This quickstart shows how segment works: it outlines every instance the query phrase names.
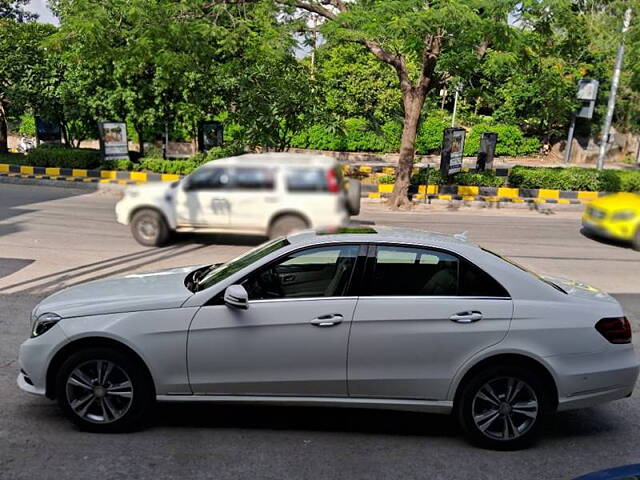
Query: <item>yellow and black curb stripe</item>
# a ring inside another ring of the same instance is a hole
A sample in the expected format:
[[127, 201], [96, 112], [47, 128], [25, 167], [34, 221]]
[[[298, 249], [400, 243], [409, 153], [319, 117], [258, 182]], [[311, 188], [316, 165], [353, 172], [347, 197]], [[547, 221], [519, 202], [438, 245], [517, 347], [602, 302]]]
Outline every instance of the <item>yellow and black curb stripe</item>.
[[0, 176], [7, 177], [13, 177], [90, 183], [106, 183], [126, 185], [127, 184], [138, 184], [156, 181], [174, 181], [180, 179], [180, 175], [122, 171], [96, 170], [44, 167], [23, 166], [7, 164], [0, 164]]
[[[495, 187], [488, 187], [445, 185], [420, 185], [410, 187], [409, 193], [413, 200], [448, 200], [496, 202], [567, 204], [585, 204], [597, 198], [606, 192], [576, 191], [570, 191], [551, 189], [538, 189]], [[383, 198], [393, 191], [393, 184], [379, 184], [376, 192], [369, 193], [369, 198]]]
[[[396, 171], [396, 166], [379, 166], [369, 165], [349, 164], [345, 164], [342, 166], [344, 174], [353, 174], [357, 173], [366, 174], [374, 174], [395, 175]], [[496, 168], [491, 170], [496, 174], [497, 177], [508, 177], [511, 169], [509, 168]], [[411, 174], [417, 174], [421, 170], [427, 169], [426, 167], [420, 168], [414, 167]], [[464, 167], [460, 170], [463, 172], [471, 172], [476, 171], [472, 168]]]

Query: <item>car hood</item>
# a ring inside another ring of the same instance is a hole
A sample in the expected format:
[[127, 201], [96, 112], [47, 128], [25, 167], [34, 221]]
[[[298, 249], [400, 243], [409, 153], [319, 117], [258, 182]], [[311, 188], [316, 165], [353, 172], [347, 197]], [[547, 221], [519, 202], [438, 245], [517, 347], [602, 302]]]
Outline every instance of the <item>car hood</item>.
[[44, 299], [36, 308], [33, 313], [34, 317], [50, 312], [55, 313], [64, 318], [91, 315], [174, 308], [180, 307], [193, 293], [187, 289], [184, 283], [186, 275], [201, 266], [192, 266], [130, 275], [121, 277], [95, 281], [64, 289]]
[[598, 300], [612, 302], [618, 302], [607, 293], [597, 288], [587, 284], [573, 280], [544, 275], [542, 278], [560, 287], [569, 295], [576, 297], [593, 300]]

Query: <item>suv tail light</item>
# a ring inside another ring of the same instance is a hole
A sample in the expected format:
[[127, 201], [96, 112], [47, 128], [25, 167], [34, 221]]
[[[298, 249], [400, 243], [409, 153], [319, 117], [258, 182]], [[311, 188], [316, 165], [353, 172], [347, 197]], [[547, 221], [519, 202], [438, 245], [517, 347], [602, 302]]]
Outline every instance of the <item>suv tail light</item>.
[[617, 317], [613, 318], [604, 318], [598, 321], [594, 328], [606, 339], [610, 342], [616, 344], [626, 344], [631, 343], [632, 335], [631, 326], [629, 320], [625, 317]]
[[340, 191], [340, 187], [335, 169], [328, 169], [326, 175], [327, 187], [328, 191], [332, 193], [336, 193]]

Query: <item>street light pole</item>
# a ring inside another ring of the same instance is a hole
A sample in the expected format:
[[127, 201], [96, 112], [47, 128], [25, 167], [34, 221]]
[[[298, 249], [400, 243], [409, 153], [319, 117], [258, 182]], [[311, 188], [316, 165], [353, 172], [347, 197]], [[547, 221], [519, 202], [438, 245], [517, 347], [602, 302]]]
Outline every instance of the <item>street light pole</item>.
[[459, 93], [459, 88], [460, 87], [456, 86], [455, 91], [454, 104], [452, 116], [452, 120], [451, 127], [455, 127], [455, 122], [457, 110], [458, 101]]
[[617, 53], [616, 61], [612, 78], [611, 88], [609, 97], [607, 110], [603, 126], [601, 139], [597, 164], [599, 170], [603, 169], [604, 165], [607, 144], [615, 106], [616, 97], [623, 60], [625, 46], [624, 45], [624, 35], [630, 27], [632, 9], [628, 8], [625, 13], [622, 31], [623, 37]]

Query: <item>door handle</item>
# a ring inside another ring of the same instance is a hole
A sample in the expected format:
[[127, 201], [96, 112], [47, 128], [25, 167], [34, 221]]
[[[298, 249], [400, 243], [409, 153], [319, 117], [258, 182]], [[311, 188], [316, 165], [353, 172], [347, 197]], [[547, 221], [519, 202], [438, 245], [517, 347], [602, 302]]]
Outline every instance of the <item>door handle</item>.
[[341, 323], [343, 320], [343, 316], [340, 314], [330, 314], [326, 315], [323, 315], [316, 318], [311, 321], [312, 325], [320, 327], [327, 327], [334, 326]]
[[457, 323], [473, 323], [478, 321], [483, 318], [482, 313], [478, 311], [469, 311], [465, 312], [461, 312], [453, 315], [448, 319]]

